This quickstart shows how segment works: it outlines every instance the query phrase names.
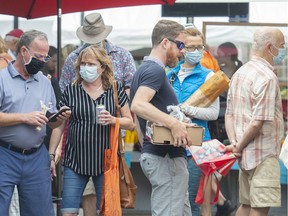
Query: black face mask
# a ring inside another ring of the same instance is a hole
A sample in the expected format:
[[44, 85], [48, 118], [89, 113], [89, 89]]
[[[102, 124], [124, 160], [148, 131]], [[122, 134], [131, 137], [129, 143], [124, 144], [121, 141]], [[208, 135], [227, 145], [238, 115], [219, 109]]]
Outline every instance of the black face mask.
[[27, 64], [25, 64], [26, 69], [27, 71], [30, 75], [37, 74], [43, 67], [45, 63], [45, 62], [42, 61], [37, 59], [34, 57], [32, 57], [30, 62]]

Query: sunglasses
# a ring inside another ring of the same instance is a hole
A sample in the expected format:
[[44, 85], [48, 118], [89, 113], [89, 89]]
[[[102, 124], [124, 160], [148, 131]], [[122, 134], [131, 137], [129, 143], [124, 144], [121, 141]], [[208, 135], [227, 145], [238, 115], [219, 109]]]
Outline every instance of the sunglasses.
[[183, 42], [176, 40], [172, 40], [174, 39], [167, 38], [168, 40], [176, 44], [177, 48], [180, 50], [184, 49], [185, 48], [185, 44]]

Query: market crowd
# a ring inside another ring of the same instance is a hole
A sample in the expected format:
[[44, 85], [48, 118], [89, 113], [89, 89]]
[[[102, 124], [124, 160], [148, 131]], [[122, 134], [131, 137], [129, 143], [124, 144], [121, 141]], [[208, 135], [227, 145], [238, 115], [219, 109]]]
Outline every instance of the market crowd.
[[[216, 216], [229, 216], [233, 212], [238, 216], [267, 216], [270, 208], [281, 206], [281, 193], [279, 155], [284, 137], [284, 125], [280, 89], [275, 66], [281, 64], [286, 57], [287, 49], [284, 35], [279, 29], [267, 27], [257, 28], [253, 35], [250, 60], [244, 64], [239, 58], [239, 47], [228, 41], [224, 41], [214, 50], [210, 50], [202, 33], [192, 24], [184, 26], [172, 20], [159, 20], [155, 25], [151, 34], [152, 49], [149, 55], [145, 56], [140, 66], [136, 69], [133, 57], [129, 51], [110, 42], [107, 38], [114, 26], [106, 25], [99, 12], [85, 15], [82, 25], [76, 31], [77, 37], [84, 43], [80, 47], [69, 43], [61, 49], [61, 69], [57, 71], [57, 49], [49, 44], [46, 33], [36, 30], [23, 31], [19, 29], [13, 29], [0, 39], [0, 216], [55, 216], [52, 199], [55, 186], [56, 169], [57, 163], [62, 162], [63, 174], [61, 212], [63, 216], [77, 216], [81, 207], [85, 216], [100, 215], [101, 201], [104, 177], [104, 151], [110, 147], [110, 129], [116, 122], [116, 106], [112, 83], [117, 82], [117, 92], [121, 115], [119, 119], [123, 139], [132, 133], [138, 134], [138, 147], [141, 152], [140, 165], [152, 188], [151, 197], [151, 216], [212, 216], [211, 197], [218, 190], [214, 187], [216, 180], [212, 179], [212, 195], [206, 197], [202, 205], [195, 203], [202, 173], [188, 149], [193, 144], [186, 128], [196, 124], [204, 128], [203, 142], [215, 139], [226, 145], [224, 152], [231, 152], [237, 157], [239, 168], [239, 203], [233, 203], [220, 192], [216, 206]], [[220, 95], [207, 107], [194, 106], [183, 103], [216, 73], [225, 72], [230, 81], [228, 91]], [[174, 142], [168, 145], [156, 145], [146, 134], [147, 121], [167, 127], [171, 132]], [[184, 122], [169, 114], [168, 106], [175, 105], [188, 118], [189, 122]]]

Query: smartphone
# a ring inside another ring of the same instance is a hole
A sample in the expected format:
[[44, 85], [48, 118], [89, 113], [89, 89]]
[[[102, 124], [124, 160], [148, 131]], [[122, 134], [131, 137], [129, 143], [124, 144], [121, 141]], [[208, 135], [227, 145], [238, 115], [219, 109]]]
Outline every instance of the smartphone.
[[63, 108], [60, 110], [55, 114], [50, 116], [49, 121], [50, 122], [56, 122], [57, 121], [57, 117], [63, 113], [63, 112], [71, 110], [70, 108], [66, 107], [64, 108]]

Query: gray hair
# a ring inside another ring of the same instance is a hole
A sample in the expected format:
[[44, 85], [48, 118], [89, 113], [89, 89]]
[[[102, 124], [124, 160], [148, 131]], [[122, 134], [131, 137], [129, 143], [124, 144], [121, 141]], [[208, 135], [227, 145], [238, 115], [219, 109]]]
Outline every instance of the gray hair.
[[24, 32], [17, 44], [16, 47], [16, 56], [20, 51], [21, 47], [24, 46], [28, 48], [33, 40], [35, 40], [35, 38], [39, 38], [40, 40], [44, 40], [48, 41], [48, 39], [46, 33], [40, 31], [34, 30], [29, 30], [31, 31]]
[[165, 38], [173, 39], [173, 40], [184, 30], [184, 26], [180, 24], [175, 21], [169, 20], [160, 20], [155, 26], [152, 33], [152, 46], [154, 47], [161, 43], [161, 41]]
[[275, 45], [277, 38], [275, 38], [275, 31], [278, 29], [274, 28], [264, 27], [256, 30], [253, 36], [253, 40], [252, 49], [255, 50], [263, 51], [265, 47], [265, 45], [269, 42]]

